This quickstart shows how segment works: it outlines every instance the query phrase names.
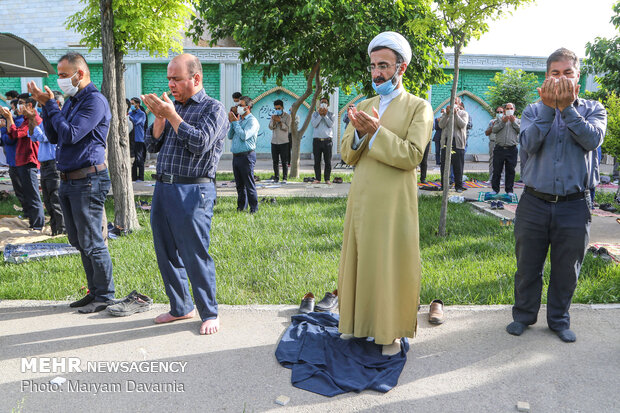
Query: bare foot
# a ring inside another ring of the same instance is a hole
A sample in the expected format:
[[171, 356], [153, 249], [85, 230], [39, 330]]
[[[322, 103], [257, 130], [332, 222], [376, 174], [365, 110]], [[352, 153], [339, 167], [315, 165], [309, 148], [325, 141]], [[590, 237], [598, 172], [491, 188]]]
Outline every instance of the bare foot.
[[340, 339], [344, 340], [348, 340], [353, 338], [353, 334], [341, 334]]
[[395, 355], [399, 353], [401, 349], [401, 343], [400, 339], [395, 339], [393, 343], [389, 345], [383, 345], [382, 348], [382, 355], [387, 356], [391, 356]]
[[154, 319], [155, 324], [159, 324], [166, 323], [178, 320], [185, 319], [193, 318], [195, 315], [195, 310], [192, 310], [187, 314], [183, 316], [177, 317], [173, 316], [169, 313], [170, 312], [161, 314]]
[[328, 185], [331, 185], [331, 181], [328, 180], [324, 182]]
[[207, 320], [203, 322], [200, 328], [200, 334], [203, 335], [210, 335], [215, 333], [219, 331], [220, 322], [219, 320], [219, 316], [214, 319]]
[[314, 180], [313, 183], [314, 184], [319, 184], [322, 182], [318, 180]]

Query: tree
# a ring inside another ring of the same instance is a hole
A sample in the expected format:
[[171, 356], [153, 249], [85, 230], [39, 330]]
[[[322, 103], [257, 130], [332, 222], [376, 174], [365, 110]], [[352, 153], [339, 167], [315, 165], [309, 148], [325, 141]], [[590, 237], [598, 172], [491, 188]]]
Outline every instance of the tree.
[[[210, 32], [212, 45], [221, 39], [231, 36], [242, 49], [240, 58], [250, 64], [261, 65], [263, 81], [273, 76], [279, 86], [286, 75], [304, 73], [306, 80], [306, 90], [292, 105], [292, 148], [291, 177], [298, 177], [301, 138], [309, 125], [310, 116], [322, 94], [340, 87], [349, 93], [353, 84], [358, 91], [372, 92], [370, 76], [366, 69], [368, 63], [367, 46], [371, 39], [380, 32], [390, 30], [399, 32], [408, 38], [413, 50], [413, 58], [406, 73], [405, 86], [412, 93], [424, 96], [431, 85], [448, 80], [439, 66], [444, 62], [441, 50], [435, 46], [441, 39], [441, 33], [432, 23], [434, 19], [430, 7], [430, 1], [408, 0], [378, 0], [371, 2], [344, 0], [247, 0], [242, 3], [237, 0], [208, 1], [202, 0], [197, 3], [197, 14], [188, 33], [197, 43], [206, 30]], [[310, 112], [300, 127], [295, 121], [298, 109], [312, 95]]]
[[85, 5], [83, 10], [72, 15], [66, 20], [67, 27], [74, 29], [83, 36], [82, 43], [91, 49], [101, 47], [103, 60], [103, 75], [102, 92], [109, 102], [112, 115], [108, 137], [108, 159], [114, 200], [115, 224], [125, 229], [134, 229], [139, 226], [136, 213], [131, 177], [129, 147], [126, 119], [127, 110], [125, 93], [123, 56], [131, 49], [140, 50], [148, 50], [151, 55], [158, 54], [167, 55], [170, 50], [182, 52], [182, 31], [185, 27], [185, 22], [193, 13], [184, 0], [141, 0], [137, 2], [130, 0], [81, 0]]
[[516, 114], [520, 115], [527, 105], [535, 101], [539, 95], [535, 92], [539, 82], [535, 73], [527, 73], [520, 69], [516, 70], [508, 68], [503, 72], [496, 73], [492, 80], [495, 86], [489, 86], [486, 94], [489, 98], [491, 106], [494, 109], [509, 102], [514, 104]]
[[[482, 34], [489, 30], [486, 21], [498, 18], [511, 8], [515, 8], [519, 5], [531, 2], [533, 0], [469, 0], [465, 3], [460, 0], [435, 0], [438, 14], [442, 17], [437, 23], [446, 32], [444, 46], [454, 48], [454, 72], [450, 103], [450, 108], [454, 107], [459, 73], [459, 60], [462, 49], [472, 38], [479, 39]], [[454, 112], [451, 112], [449, 118], [445, 162], [442, 166], [444, 168], [443, 195], [438, 234], [445, 237], [446, 231], [446, 226], [452, 141], [454, 125]]]
[[[602, 94], [613, 92], [620, 96], [620, 37], [616, 36], [611, 39], [597, 37], [594, 42], [588, 42], [586, 45], [586, 53], [588, 57], [585, 61], [584, 73], [588, 73], [603, 74], [600, 76], [596, 76], [596, 80], [603, 89]], [[620, 0], [612, 7], [615, 14], [610, 20], [616, 29], [620, 31]]]

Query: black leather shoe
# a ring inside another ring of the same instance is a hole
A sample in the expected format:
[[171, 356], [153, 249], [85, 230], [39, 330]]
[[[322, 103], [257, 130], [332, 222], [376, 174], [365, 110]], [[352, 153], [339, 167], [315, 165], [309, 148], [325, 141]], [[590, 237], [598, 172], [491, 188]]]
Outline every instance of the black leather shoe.
[[315, 305], [315, 298], [313, 294], [314, 293], [308, 292], [303, 298], [298, 312], [306, 314], [314, 311]]
[[329, 312], [333, 310], [338, 304], [338, 291], [337, 289], [332, 292], [327, 292], [322, 300], [315, 305], [315, 311]]
[[71, 308], [82, 307], [87, 305], [93, 301], [95, 297], [92, 295], [88, 294], [81, 299], [71, 303], [69, 305]]

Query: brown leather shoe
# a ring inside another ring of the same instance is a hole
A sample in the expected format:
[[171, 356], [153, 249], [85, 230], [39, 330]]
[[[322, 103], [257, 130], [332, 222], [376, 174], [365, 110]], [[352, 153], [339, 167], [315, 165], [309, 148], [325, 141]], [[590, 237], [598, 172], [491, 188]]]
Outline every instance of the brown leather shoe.
[[433, 300], [430, 305], [429, 312], [429, 322], [432, 324], [442, 324], [444, 321], [444, 313], [443, 309], [444, 305], [441, 300]]

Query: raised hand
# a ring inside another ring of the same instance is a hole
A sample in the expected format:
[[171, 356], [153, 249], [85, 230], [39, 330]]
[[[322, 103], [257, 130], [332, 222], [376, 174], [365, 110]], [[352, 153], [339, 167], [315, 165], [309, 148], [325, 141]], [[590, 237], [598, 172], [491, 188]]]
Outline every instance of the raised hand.
[[561, 112], [567, 107], [573, 104], [573, 103], [577, 98], [579, 89], [579, 85], [575, 85], [569, 78], [561, 77], [557, 85], [557, 107]]
[[554, 77], [548, 77], [543, 83], [541, 87], [537, 89], [542, 102], [547, 106], [555, 109], [557, 106], [556, 87], [556, 83]]
[[54, 95], [50, 88], [47, 86], [44, 87], [45, 91], [43, 91], [38, 87], [34, 81], [30, 81], [27, 85], [28, 92], [31, 94], [32, 98], [36, 100], [42, 107], [46, 102], [54, 98]]

